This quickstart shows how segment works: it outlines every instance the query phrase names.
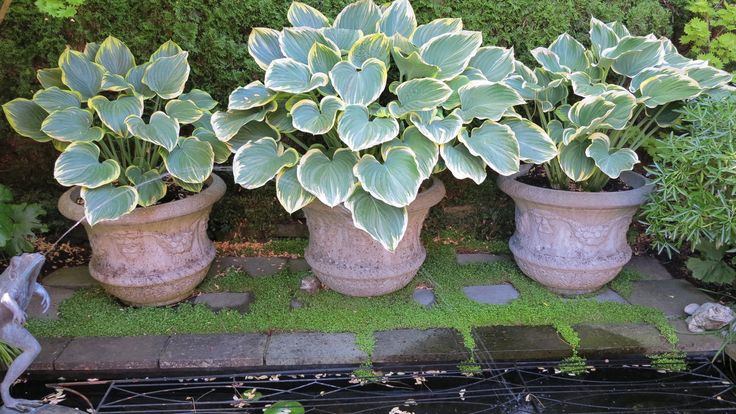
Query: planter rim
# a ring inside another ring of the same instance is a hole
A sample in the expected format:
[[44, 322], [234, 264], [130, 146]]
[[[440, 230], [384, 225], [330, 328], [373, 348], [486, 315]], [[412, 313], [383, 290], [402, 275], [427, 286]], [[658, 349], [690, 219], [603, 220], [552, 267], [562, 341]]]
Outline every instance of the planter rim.
[[[128, 225], [137, 225], [161, 221], [188, 215], [202, 210], [209, 207], [222, 198], [226, 190], [226, 186], [223, 180], [213, 172], [205, 183], [206, 187], [200, 192], [182, 199], [148, 207], [137, 207], [131, 212], [115, 220], [98, 223], [94, 227]], [[74, 221], [78, 221], [84, 219], [84, 206], [76, 203], [73, 196], [79, 192], [80, 187], [76, 186], [65, 192], [59, 199], [58, 208], [62, 215]], [[88, 225], [85, 219], [84, 225]]]
[[525, 175], [533, 166], [528, 164], [522, 166], [518, 173], [508, 176], [499, 176], [497, 182], [500, 189], [514, 199], [526, 200], [539, 204], [565, 208], [592, 209], [600, 210], [637, 207], [645, 202], [649, 194], [653, 189], [653, 185], [650, 180], [639, 174], [631, 171], [623, 172], [619, 178], [632, 188], [631, 190], [612, 192], [578, 192], [537, 187], [520, 182], [516, 178]]
[[[437, 204], [443, 199], [446, 193], [444, 183], [437, 177], [432, 177], [432, 185], [428, 188], [417, 195], [417, 198], [406, 207], [408, 211], [413, 211], [425, 209], [428, 209]], [[319, 200], [315, 198], [311, 203], [304, 207], [306, 209], [314, 209], [331, 210], [340, 214], [351, 215], [350, 211], [342, 203], [332, 208], [326, 205]]]

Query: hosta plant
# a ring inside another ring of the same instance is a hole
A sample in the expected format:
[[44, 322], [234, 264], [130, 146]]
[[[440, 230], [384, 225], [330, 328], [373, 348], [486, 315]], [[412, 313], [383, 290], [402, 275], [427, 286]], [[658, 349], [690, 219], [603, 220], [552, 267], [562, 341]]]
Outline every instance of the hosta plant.
[[418, 25], [409, 0], [397, 0], [380, 8], [370, 0], [360, 0], [345, 7], [333, 20], [305, 3], [293, 2], [287, 16], [292, 26], [281, 29], [253, 28], [248, 43], [250, 55], [265, 71], [264, 79], [235, 89], [229, 97], [228, 111], [212, 114], [212, 125], [218, 138], [227, 143], [235, 154], [233, 166], [236, 182], [248, 189], [260, 187], [275, 178], [278, 200], [291, 213], [317, 200], [331, 207], [343, 204], [352, 214], [354, 225], [370, 234], [388, 250], [395, 250], [407, 226], [407, 207], [417, 196], [423, 181], [445, 167], [458, 179], [470, 178], [477, 183], [484, 181], [488, 167], [504, 176], [518, 172], [520, 160], [542, 163], [557, 155], [554, 144], [545, 132], [513, 111], [513, 106], [525, 103], [520, 95], [503, 81], [514, 71], [514, 51], [492, 46], [481, 47], [482, 33], [464, 30], [461, 19], [444, 18]]
[[552, 188], [567, 189], [572, 182], [588, 191], [600, 191], [611, 178], [618, 178], [623, 171], [631, 170], [639, 161], [636, 150], [653, 138], [661, 128], [667, 128], [678, 122], [680, 108], [690, 99], [703, 95], [720, 95], [731, 92], [731, 74], [710, 66], [707, 61], [689, 59], [679, 54], [670, 40], [652, 35], [642, 36], [631, 35], [625, 26], [616, 22], [606, 24], [592, 17], [590, 27], [590, 49], [584, 46], [568, 34], [562, 34], [548, 48], [540, 47], [531, 51], [540, 66], [532, 70], [521, 64], [516, 65], [514, 75], [507, 80], [528, 102], [523, 113], [539, 122], [556, 144], [559, 155], [543, 165]]
[[17, 98], [2, 106], [11, 127], [19, 134], [40, 142], [51, 142], [61, 152], [55, 164], [54, 177], [63, 186], [80, 186], [87, 221], [92, 225], [104, 220], [113, 220], [130, 212], [138, 206], [152, 206], [166, 196], [168, 185], [176, 185], [188, 191], [199, 191], [212, 172], [214, 162], [223, 162], [230, 156], [227, 147], [214, 136], [209, 123], [210, 113], [217, 103], [206, 92], [196, 89], [183, 93], [189, 74], [188, 53], [171, 41], [164, 43], [145, 61], [137, 61], [124, 43], [112, 36], [99, 43], [89, 43], [82, 52], [68, 48], [59, 56], [58, 67], [38, 70], [37, 76], [43, 88], [35, 93], [32, 99]]

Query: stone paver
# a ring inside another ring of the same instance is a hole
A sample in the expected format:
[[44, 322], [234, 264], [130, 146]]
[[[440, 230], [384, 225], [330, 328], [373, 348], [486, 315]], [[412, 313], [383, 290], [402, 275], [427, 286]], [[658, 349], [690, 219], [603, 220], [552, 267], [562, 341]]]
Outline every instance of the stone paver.
[[273, 366], [293, 366], [316, 365], [347, 364], [358, 364], [367, 361], [367, 354], [356, 347], [355, 335], [350, 333], [322, 333], [307, 332], [303, 333], [286, 333], [272, 334], [266, 352], [266, 365]]
[[86, 337], [73, 339], [60, 354], [54, 363], [54, 370], [79, 371], [99, 371], [152, 370], [158, 368], [158, 359], [169, 338], [165, 336], [138, 336], [136, 337]]
[[50, 301], [48, 311], [45, 313], [42, 312], [41, 299], [39, 295], [34, 295], [31, 300], [27, 309], [28, 318], [50, 320], [56, 320], [59, 318], [58, 309], [61, 302], [69, 298], [75, 294], [76, 290], [58, 287], [46, 287], [47, 290], [50, 296]]
[[196, 304], [203, 304], [215, 312], [228, 309], [235, 310], [242, 314], [248, 313], [250, 309], [250, 305], [254, 302], [255, 298], [254, 294], [250, 292], [242, 292], [238, 293], [234, 292], [225, 292], [221, 293], [204, 293], [194, 298], [193, 303]]
[[[620, 295], [616, 292], [607, 287], [603, 289], [599, 293], [594, 296], [586, 297], [582, 297], [579, 299], [585, 299], [594, 300], [601, 303], [606, 302], [611, 302], [625, 304], [629, 303]], [[567, 301], [577, 299], [573, 297], [563, 297], [562, 300]]]
[[636, 281], [633, 284], [633, 289], [628, 301], [633, 304], [648, 306], [656, 308], [660, 310], [670, 318], [679, 318], [685, 315], [683, 311], [684, 307], [691, 303], [696, 303], [700, 304], [713, 300], [709, 296], [704, 293], [685, 280], [677, 279], [670, 280], [658, 280]]
[[500, 255], [496, 255], [487, 253], [458, 253], [456, 256], [458, 264], [463, 265], [481, 263], [490, 263], [503, 260], [508, 260], [508, 257]]
[[275, 230], [275, 236], [279, 238], [306, 238], [310, 235], [307, 227], [305, 224], [297, 222], [293, 222], [291, 223], [277, 223]]
[[373, 362], [382, 363], [414, 362], [463, 361], [469, 359], [469, 354], [463, 343], [462, 336], [454, 329], [430, 329], [426, 330], [406, 329], [375, 332], [375, 348], [373, 352]]
[[415, 289], [413, 293], [413, 300], [417, 303], [421, 305], [426, 308], [431, 308], [435, 303], [436, 299], [433, 290], [429, 289]]
[[78, 289], [97, 286], [98, 282], [91, 277], [88, 266], [65, 267], [59, 269], [44, 277], [41, 282], [44, 286], [74, 289]]
[[232, 267], [246, 272], [250, 275], [256, 277], [270, 276], [287, 267], [289, 259], [280, 257], [259, 257], [218, 257], [210, 268], [209, 274], [214, 275], [221, 273]]
[[466, 296], [472, 300], [482, 304], [494, 304], [498, 305], [507, 304], [518, 298], [519, 298], [519, 293], [511, 284], [505, 283], [492, 285], [485, 285], [467, 286], [463, 288], [463, 291]]
[[637, 355], [667, 352], [672, 350], [672, 346], [659, 332], [654, 326], [643, 324], [586, 324], [573, 326], [580, 338], [579, 353], [583, 356], [591, 358], [605, 358], [620, 355]]
[[288, 267], [290, 272], [303, 272], [311, 270], [311, 268], [305, 259], [300, 258], [296, 259], [288, 259]]
[[720, 350], [724, 339], [721, 335], [721, 331], [717, 331], [708, 333], [693, 333], [688, 330], [685, 320], [678, 319], [670, 321], [677, 334], [679, 340], [677, 346], [678, 349], [685, 352], [690, 352], [697, 353], [701, 352], [705, 353]]
[[222, 368], [231, 368], [235, 369], [262, 366], [264, 362], [265, 350], [268, 338], [265, 334], [212, 334], [210, 335], [176, 335], [171, 337], [162, 352], [159, 359], [159, 365], [161, 369]]
[[491, 360], [558, 360], [572, 355], [572, 348], [561, 339], [555, 329], [550, 326], [493, 326], [473, 329], [473, 336], [476, 342], [476, 357], [481, 362]]
[[655, 258], [650, 256], [632, 256], [631, 260], [625, 267], [626, 269], [633, 270], [641, 274], [643, 280], [670, 280], [672, 277], [665, 267]]
[[71, 341], [71, 338], [38, 338], [38, 340], [41, 345], [41, 351], [29, 368], [30, 371], [52, 371], [54, 368], [54, 362]]

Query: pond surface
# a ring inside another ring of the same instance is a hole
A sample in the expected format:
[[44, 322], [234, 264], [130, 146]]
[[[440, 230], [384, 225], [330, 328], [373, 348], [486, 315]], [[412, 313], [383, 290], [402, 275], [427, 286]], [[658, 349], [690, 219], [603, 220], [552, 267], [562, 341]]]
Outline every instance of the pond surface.
[[[471, 375], [460, 373], [455, 365], [385, 366], [375, 368], [379, 375], [367, 381], [361, 381], [351, 374], [354, 368], [256, 372], [241, 374], [208, 374], [195, 376], [64, 383], [59, 386], [65, 399], [60, 404], [87, 410], [92, 407], [100, 413], [176, 413], [185, 412], [214, 413], [223, 412], [260, 413], [269, 404], [284, 400], [300, 401], [307, 413], [382, 413], [386, 414], [517, 413], [600, 413], [608, 412], [667, 413], [736, 412], [736, 389], [726, 366], [711, 364], [707, 358], [690, 358], [686, 372], [668, 372], [649, 366], [646, 358], [613, 361], [589, 361], [586, 374], [572, 375], [559, 371], [557, 364], [546, 362], [503, 363], [485, 364], [479, 374]], [[34, 379], [13, 389], [16, 394], [39, 398], [53, 391]]]

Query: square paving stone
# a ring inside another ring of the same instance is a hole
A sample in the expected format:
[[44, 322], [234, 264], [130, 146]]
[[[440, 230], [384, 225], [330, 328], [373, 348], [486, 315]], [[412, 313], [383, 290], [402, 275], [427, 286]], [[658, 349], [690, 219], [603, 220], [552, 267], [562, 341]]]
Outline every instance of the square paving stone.
[[467, 286], [463, 288], [463, 292], [469, 299], [482, 304], [491, 304], [502, 305], [507, 304], [518, 298], [519, 298], [519, 293], [510, 283], [502, 283], [504, 284]]
[[562, 340], [554, 328], [550, 326], [492, 326], [473, 329], [473, 336], [476, 342], [476, 355], [479, 362], [490, 360], [558, 360], [572, 355], [571, 346]]
[[305, 259], [298, 258], [300, 259], [288, 259], [288, 267], [290, 272], [303, 272], [311, 270], [311, 268]]
[[[611, 302], [625, 304], [629, 304], [626, 300], [616, 292], [609, 288], [605, 288], [594, 296], [586, 297], [582, 297], [579, 299], [585, 299], [594, 300], [601, 303], [606, 302]], [[563, 297], [562, 300], [565, 301], [577, 299], [573, 297]]]
[[631, 261], [624, 267], [627, 269], [636, 271], [642, 276], [642, 280], [671, 280], [672, 276], [668, 271], [656, 258], [649, 256], [632, 256]]
[[275, 366], [335, 365], [358, 364], [367, 361], [367, 354], [357, 347], [355, 334], [349, 333], [326, 333], [306, 332], [304, 333], [280, 333], [272, 335], [267, 346], [266, 357], [266, 365]]
[[242, 314], [248, 313], [250, 309], [250, 305], [254, 302], [255, 298], [254, 294], [250, 292], [223, 292], [221, 293], [203, 293], [194, 298], [193, 303], [196, 304], [203, 304], [215, 312], [231, 309], [237, 311]]
[[79, 289], [96, 286], [100, 283], [92, 278], [89, 272], [89, 266], [82, 266], [66, 267], [59, 269], [44, 277], [41, 282], [43, 285], [48, 286], [72, 289]]
[[86, 337], [73, 339], [61, 353], [54, 363], [54, 369], [58, 371], [111, 371], [134, 370], [152, 370], [158, 368], [158, 359], [168, 340], [169, 336], [138, 336], [134, 337]]
[[502, 260], [508, 260], [508, 257], [486, 253], [458, 253], [456, 256], [458, 264], [463, 265], [481, 263], [490, 263]]
[[606, 358], [619, 355], [648, 354], [672, 351], [672, 346], [659, 332], [654, 326], [643, 324], [586, 324], [573, 326], [580, 338], [579, 353], [585, 357], [594, 358]]
[[418, 362], [455, 361], [463, 361], [469, 359], [469, 353], [463, 342], [461, 335], [455, 329], [430, 329], [426, 330], [406, 329], [376, 332], [374, 336], [376, 342], [372, 357], [373, 362], [382, 363]]
[[256, 277], [270, 276], [277, 273], [287, 267], [287, 263], [288, 259], [280, 257], [265, 257], [256, 256], [252, 257], [221, 257], [217, 258], [211, 267], [209, 274], [214, 275], [221, 273], [232, 267], [244, 271], [250, 275]]
[[633, 282], [633, 289], [628, 301], [633, 304], [642, 305], [656, 308], [662, 311], [668, 318], [679, 318], [685, 316], [683, 309], [687, 305], [691, 303], [703, 304], [701, 303], [712, 301], [710, 297], [685, 280], [677, 279], [670, 280], [659, 280], [637, 281]]
[[70, 342], [72, 338], [37, 338], [41, 346], [41, 351], [29, 368], [30, 371], [52, 371], [54, 368], [54, 362]]
[[158, 365], [163, 369], [216, 368], [243, 368], [263, 366], [266, 344], [269, 337], [259, 334], [212, 334], [210, 335], [178, 335], [172, 336], [160, 356]]
[[31, 300], [27, 309], [28, 318], [48, 320], [57, 320], [59, 317], [58, 308], [61, 303], [75, 294], [76, 290], [65, 288], [51, 286], [46, 288], [50, 297], [50, 301], [48, 311], [45, 313], [42, 312], [41, 297], [37, 295], [34, 295]]
[[723, 343], [724, 338], [721, 336], [721, 332], [726, 330], [701, 333], [693, 333], [688, 330], [685, 320], [678, 319], [670, 321], [677, 334], [679, 340], [677, 346], [679, 350], [690, 353], [707, 353], [719, 350]]

